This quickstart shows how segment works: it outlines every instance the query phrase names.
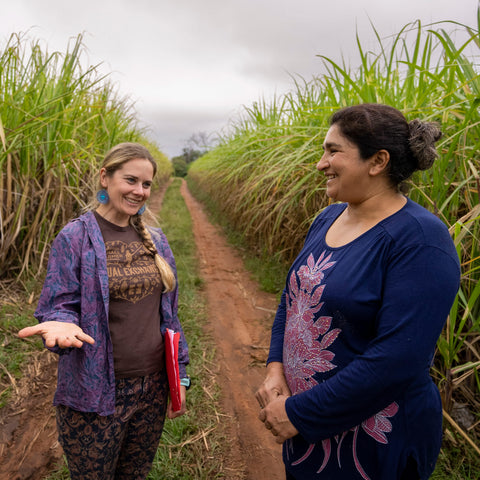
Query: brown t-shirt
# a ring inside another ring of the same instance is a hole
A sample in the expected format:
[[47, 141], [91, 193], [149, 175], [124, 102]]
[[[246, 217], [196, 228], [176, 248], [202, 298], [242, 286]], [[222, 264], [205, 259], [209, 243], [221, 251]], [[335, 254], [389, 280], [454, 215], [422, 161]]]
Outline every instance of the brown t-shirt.
[[95, 215], [105, 242], [110, 295], [109, 306], [109, 325], [113, 346], [115, 377], [120, 378], [144, 376], [164, 369], [164, 345], [160, 327], [160, 308], [163, 285], [160, 274], [152, 256], [144, 246], [138, 233], [131, 226], [121, 227], [109, 222], [95, 212]]

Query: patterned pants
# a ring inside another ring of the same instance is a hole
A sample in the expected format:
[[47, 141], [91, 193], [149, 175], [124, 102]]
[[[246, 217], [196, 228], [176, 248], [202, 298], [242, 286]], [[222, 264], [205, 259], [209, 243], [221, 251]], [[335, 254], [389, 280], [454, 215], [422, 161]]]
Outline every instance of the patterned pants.
[[66, 455], [69, 469], [72, 480], [138, 480], [145, 479], [150, 470], [163, 429], [168, 395], [168, 384], [165, 373], [157, 373], [143, 377], [116, 380], [116, 403], [115, 414], [108, 416], [100, 416], [95, 413], [77, 411], [62, 405], [57, 406], [56, 413], [59, 441]]

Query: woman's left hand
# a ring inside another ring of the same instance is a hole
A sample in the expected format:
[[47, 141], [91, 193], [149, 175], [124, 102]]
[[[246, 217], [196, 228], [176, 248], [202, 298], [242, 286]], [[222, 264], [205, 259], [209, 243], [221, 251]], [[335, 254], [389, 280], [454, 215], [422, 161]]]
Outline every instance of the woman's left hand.
[[180, 410], [177, 411], [173, 411], [172, 406], [170, 399], [167, 408], [167, 416], [169, 419], [173, 419], [180, 416], [184, 415], [186, 412], [186, 387], [182, 386], [180, 387], [181, 401], [181, 406]]
[[281, 444], [286, 440], [293, 437], [299, 433], [298, 431], [290, 421], [287, 415], [285, 407], [285, 402], [289, 397], [285, 395], [280, 395], [269, 403], [266, 407], [260, 410], [259, 419], [263, 422], [265, 426], [275, 437], [275, 441]]

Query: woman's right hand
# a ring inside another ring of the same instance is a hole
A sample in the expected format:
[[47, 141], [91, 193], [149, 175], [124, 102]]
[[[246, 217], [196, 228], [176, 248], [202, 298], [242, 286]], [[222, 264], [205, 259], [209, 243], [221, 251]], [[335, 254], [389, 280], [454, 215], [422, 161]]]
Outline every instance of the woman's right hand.
[[267, 367], [267, 374], [264, 381], [255, 394], [255, 396], [261, 408], [265, 408], [269, 403], [280, 395], [291, 396], [291, 393], [286, 381], [284, 373], [283, 364], [280, 362], [270, 362]]
[[84, 333], [82, 329], [77, 325], [72, 323], [55, 321], [46, 321], [37, 325], [24, 328], [18, 332], [19, 337], [23, 338], [35, 335], [40, 335], [44, 338], [46, 347], [52, 348], [56, 345], [61, 348], [67, 348], [71, 347], [80, 348], [83, 346], [83, 342], [94, 344], [94, 339], [90, 336]]

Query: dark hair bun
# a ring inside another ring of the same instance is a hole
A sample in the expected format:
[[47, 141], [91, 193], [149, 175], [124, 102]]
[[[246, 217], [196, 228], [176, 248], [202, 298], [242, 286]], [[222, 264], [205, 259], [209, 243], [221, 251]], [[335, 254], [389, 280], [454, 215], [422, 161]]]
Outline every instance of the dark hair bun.
[[417, 160], [418, 169], [422, 170], [426, 170], [430, 168], [438, 155], [435, 145], [435, 142], [441, 138], [442, 134], [440, 129], [436, 123], [424, 122], [418, 119], [415, 119], [409, 122], [409, 144], [413, 157]]

